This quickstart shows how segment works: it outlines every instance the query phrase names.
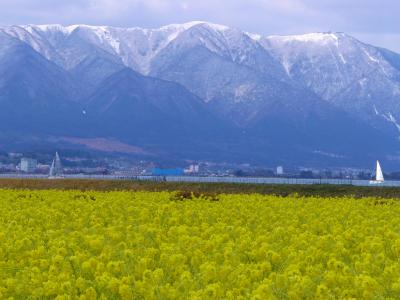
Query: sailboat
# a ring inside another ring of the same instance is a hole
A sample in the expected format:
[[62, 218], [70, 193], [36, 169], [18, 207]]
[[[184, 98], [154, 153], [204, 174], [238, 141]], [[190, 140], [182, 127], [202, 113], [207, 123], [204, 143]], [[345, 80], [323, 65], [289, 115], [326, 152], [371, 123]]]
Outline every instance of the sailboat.
[[59, 156], [58, 152], [56, 152], [55, 157], [52, 162], [50, 169], [49, 175], [49, 179], [62, 178], [63, 178], [63, 169], [61, 164], [61, 160]]
[[370, 183], [371, 184], [380, 184], [384, 182], [384, 178], [381, 166], [379, 161], [377, 159], [376, 166], [376, 175], [375, 180], [371, 180]]

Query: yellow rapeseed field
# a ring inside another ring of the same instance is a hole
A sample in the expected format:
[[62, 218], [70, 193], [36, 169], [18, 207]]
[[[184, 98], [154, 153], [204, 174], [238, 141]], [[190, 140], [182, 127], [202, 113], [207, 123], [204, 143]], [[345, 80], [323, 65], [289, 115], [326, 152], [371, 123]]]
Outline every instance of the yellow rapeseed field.
[[0, 299], [242, 299], [400, 299], [400, 203], [394, 200], [306, 198], [296, 196], [284, 198], [258, 195], [221, 195], [216, 199], [196, 198], [182, 201], [174, 200], [173, 193], [131, 192], [27, 191], [5, 191], [0, 191]]

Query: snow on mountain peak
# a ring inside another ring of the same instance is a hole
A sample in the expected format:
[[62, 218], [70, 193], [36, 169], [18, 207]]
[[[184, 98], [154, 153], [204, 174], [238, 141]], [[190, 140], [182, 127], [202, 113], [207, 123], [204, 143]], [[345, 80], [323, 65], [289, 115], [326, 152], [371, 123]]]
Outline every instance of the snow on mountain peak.
[[41, 25], [26, 25], [20, 26], [32, 34], [32, 30], [36, 29], [37, 30], [44, 32], [61, 32], [67, 35], [71, 34], [79, 25], [65, 26], [58, 24], [45, 24]]
[[252, 33], [248, 32], [245, 32], [245, 34], [255, 41], [260, 41], [262, 39], [262, 35]]
[[[203, 24], [206, 22], [198, 21], [192, 21], [194, 22], [189, 22], [181, 24], [171, 24], [160, 27], [158, 30], [165, 31], [178, 30], [185, 30], [189, 29], [194, 26], [201, 24]], [[158, 29], [153, 29], [156, 30]]]
[[180, 24], [172, 24], [161, 27], [160, 30], [169, 30], [173, 29], [178, 30], [187, 30], [195, 26], [201, 25], [205, 25], [217, 31], [223, 31], [231, 29], [228, 26], [217, 24], [212, 23], [203, 21], [193, 21], [191, 22]]
[[286, 35], [288, 36], [275, 35], [269, 36], [268, 39], [272, 39], [277, 40], [283, 42], [291, 42], [320, 43], [324, 43], [333, 42], [337, 43], [339, 38], [340, 33], [334, 33], [328, 32], [326, 33], [311, 33], [300, 35]]
[[26, 42], [48, 59], [52, 59], [62, 64], [69, 61], [74, 63], [63, 66], [70, 69], [88, 56], [86, 45], [81, 47], [78, 52], [59, 51], [65, 44], [65, 39], [72, 37], [76, 48], [87, 42], [115, 56], [127, 66], [144, 74], [150, 74], [152, 61], [159, 53], [180, 36], [184, 39], [191, 39], [191, 35], [181, 35], [185, 32], [195, 27], [200, 30], [195, 33], [198, 42], [212, 51], [230, 58], [236, 62], [242, 63], [252, 57], [251, 53], [261, 46], [280, 62], [288, 75], [291, 76], [292, 67], [300, 57], [308, 58], [307, 62], [314, 63], [315, 58], [324, 55], [332, 58], [332, 62], [338, 67], [340, 72], [346, 72], [345, 68], [339, 67], [354, 61], [355, 53], [361, 52], [371, 65], [379, 65], [386, 73], [390, 71], [388, 66], [381, 64], [381, 58], [378, 53], [368, 46], [343, 33], [337, 32], [321, 32], [298, 35], [274, 35], [266, 37], [226, 26], [203, 21], [195, 21], [187, 23], [167, 25], [159, 28], [147, 29], [136, 27], [127, 28], [106, 26], [96, 26], [80, 24], [65, 26], [58, 24], [11, 26], [0, 27], [4, 32]]

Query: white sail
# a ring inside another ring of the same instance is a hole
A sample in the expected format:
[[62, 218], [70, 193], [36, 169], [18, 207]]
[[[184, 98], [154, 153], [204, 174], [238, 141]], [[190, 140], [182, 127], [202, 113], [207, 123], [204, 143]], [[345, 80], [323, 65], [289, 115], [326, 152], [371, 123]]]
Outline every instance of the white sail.
[[49, 177], [50, 178], [62, 178], [63, 176], [63, 169], [60, 158], [58, 152], [56, 152], [55, 157], [50, 168]]
[[57, 176], [62, 175], [63, 171], [63, 166], [62, 168], [61, 160], [58, 153], [57, 151], [55, 156], [54, 163], [54, 168]]
[[377, 161], [376, 170], [376, 181], [384, 182], [382, 181], [384, 181], [384, 177], [382, 171], [379, 161]]
[[51, 165], [49, 175], [50, 177], [54, 177], [55, 175], [55, 162], [54, 159]]

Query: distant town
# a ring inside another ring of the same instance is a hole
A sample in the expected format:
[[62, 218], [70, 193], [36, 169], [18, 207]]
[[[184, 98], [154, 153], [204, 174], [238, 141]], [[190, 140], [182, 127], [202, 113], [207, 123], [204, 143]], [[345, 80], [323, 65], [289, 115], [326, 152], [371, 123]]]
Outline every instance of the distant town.
[[[340, 168], [321, 169], [302, 167], [295, 168], [282, 166], [266, 167], [255, 166], [248, 164], [241, 164], [188, 161], [186, 164], [181, 162], [175, 164], [170, 162], [162, 163], [146, 160], [131, 159], [127, 157], [114, 157], [92, 156], [85, 154], [75, 153], [64, 155], [60, 153], [60, 164], [62, 164], [62, 172], [66, 175], [103, 175], [126, 176], [220, 176], [243, 177], [268, 177], [301, 178], [346, 179], [355, 179], [368, 180], [373, 178], [374, 169]], [[45, 175], [50, 174], [55, 153], [48, 153], [44, 154], [32, 153], [5, 152], [0, 154], [0, 174], [5, 175], [9, 174], [14, 176], [31, 174], [34, 175]], [[400, 172], [385, 173], [385, 178], [395, 180], [400, 178]]]

